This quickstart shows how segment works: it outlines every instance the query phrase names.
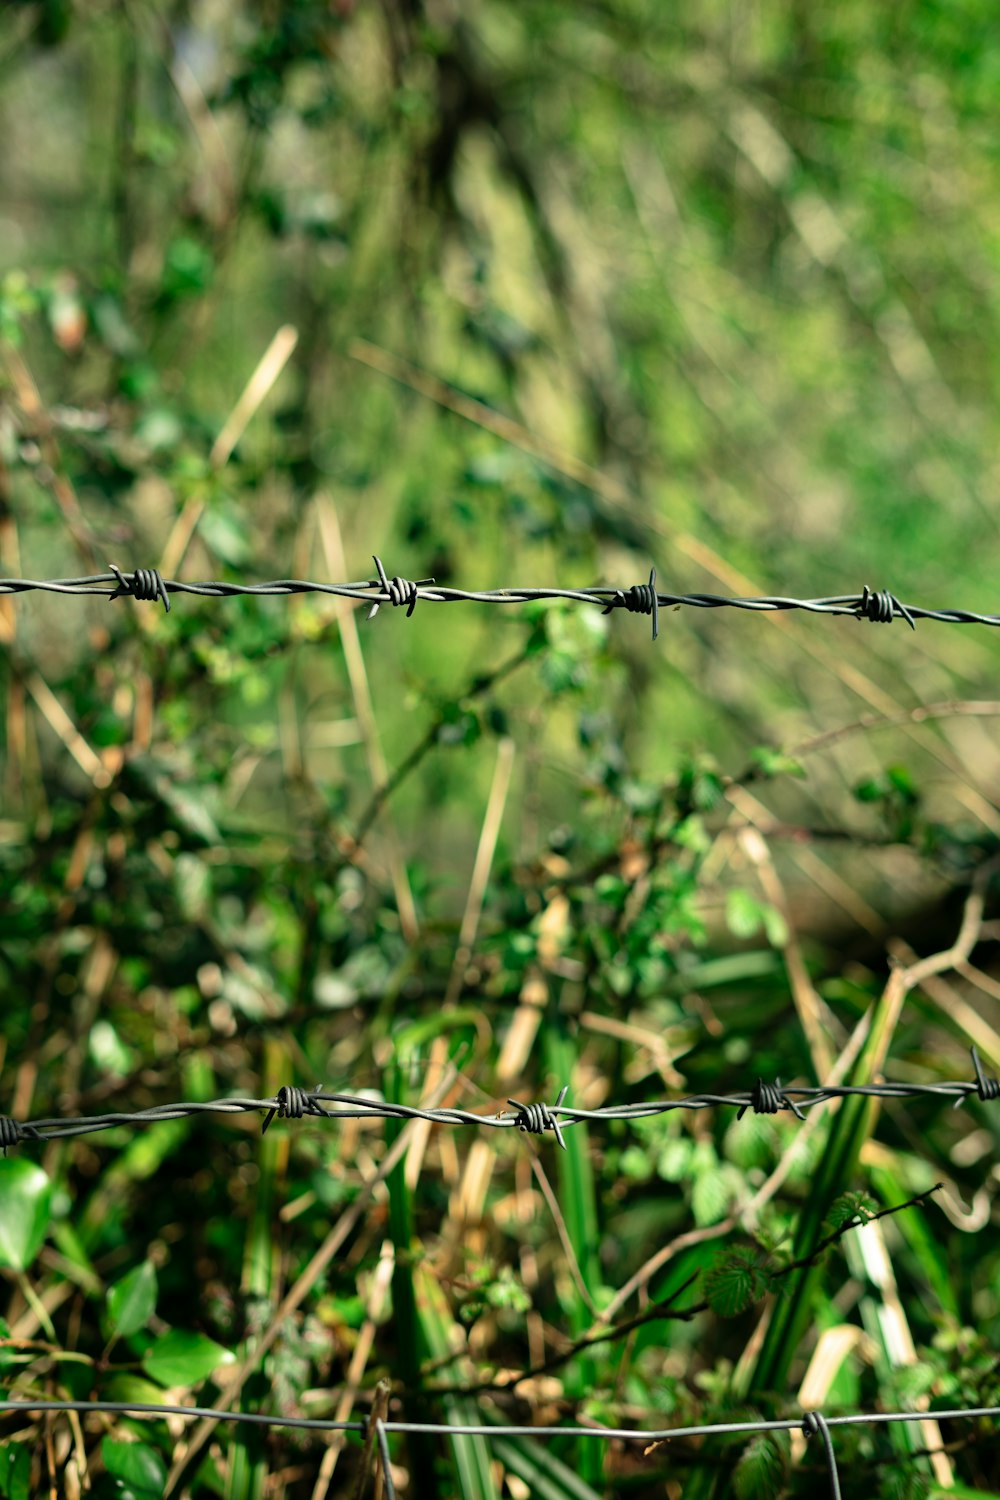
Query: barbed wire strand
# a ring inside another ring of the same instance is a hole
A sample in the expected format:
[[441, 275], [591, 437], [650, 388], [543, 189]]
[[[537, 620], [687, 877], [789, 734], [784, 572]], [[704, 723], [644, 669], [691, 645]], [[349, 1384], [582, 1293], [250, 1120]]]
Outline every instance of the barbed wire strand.
[[0, 1114], [0, 1148], [3, 1152], [22, 1143], [63, 1139], [126, 1126], [137, 1127], [203, 1115], [265, 1114], [262, 1129], [265, 1133], [275, 1119], [418, 1119], [440, 1125], [512, 1129], [539, 1136], [552, 1131], [559, 1146], [565, 1149], [563, 1130], [581, 1122], [645, 1119], [678, 1110], [700, 1110], [719, 1107], [736, 1107], [738, 1121], [747, 1111], [771, 1115], [787, 1109], [804, 1121], [804, 1111], [831, 1100], [857, 1096], [884, 1099], [951, 1098], [955, 1109], [973, 1095], [984, 1103], [1000, 1099], [1000, 1081], [985, 1075], [976, 1047], [971, 1048], [975, 1080], [911, 1083], [888, 1080], [861, 1085], [782, 1085], [779, 1079], [773, 1085], [758, 1077], [750, 1090], [726, 1094], [698, 1094], [680, 1098], [607, 1105], [587, 1110], [564, 1103], [568, 1087], [562, 1085], [554, 1105], [506, 1100], [510, 1109], [487, 1114], [453, 1107], [424, 1107], [390, 1103], [372, 1094], [329, 1092], [321, 1086], [309, 1091], [288, 1084], [268, 1098], [239, 1097], [166, 1103], [135, 1111], [112, 1112], [86, 1117], [52, 1117], [23, 1121]]
[[[389, 1433], [432, 1436], [497, 1438], [523, 1436], [537, 1439], [570, 1436], [645, 1443], [646, 1449], [672, 1440], [800, 1430], [808, 1441], [819, 1432], [823, 1439], [833, 1500], [842, 1500], [835, 1452], [830, 1429], [841, 1426], [874, 1425], [931, 1419], [936, 1422], [1000, 1416], [1000, 1406], [896, 1412], [844, 1413], [829, 1416], [811, 1409], [797, 1418], [747, 1420], [653, 1430], [572, 1425], [488, 1424], [461, 1423], [447, 1424], [376, 1418], [374, 1425], [390, 1500], [394, 1500], [388, 1441]], [[101, 1413], [149, 1418], [168, 1416], [314, 1431], [367, 1433], [369, 1422], [275, 1415], [192, 1406], [134, 1402], [28, 1399], [0, 1399], [0, 1413]]]
[[0, 578], [0, 595], [18, 595], [35, 590], [63, 596], [102, 596], [112, 600], [127, 597], [140, 602], [161, 602], [168, 613], [174, 593], [211, 598], [238, 596], [268, 597], [315, 593], [356, 600], [369, 606], [368, 619], [375, 617], [381, 605], [404, 607], [408, 618], [418, 603], [441, 604], [464, 602], [505, 605], [557, 599], [600, 606], [606, 615], [618, 609], [651, 617], [653, 641], [659, 633], [659, 613], [662, 608], [735, 609], [753, 612], [800, 610], [815, 614], [852, 617], [880, 624], [903, 618], [913, 630], [918, 619], [952, 623], [1000, 626], [1000, 616], [961, 609], [935, 609], [904, 603], [890, 590], [872, 590], [865, 584], [860, 593], [810, 598], [771, 595], [754, 597], [726, 596], [709, 593], [675, 593], [656, 590], [656, 568], [651, 568], [648, 583], [619, 588], [604, 585], [574, 589], [512, 586], [482, 590], [468, 590], [437, 584], [433, 578], [409, 580], [397, 575], [389, 577], [379, 556], [373, 555], [378, 577], [339, 584], [289, 578], [248, 584], [217, 580], [194, 582], [165, 578], [155, 567], [126, 571], [111, 563], [106, 573], [59, 579]]

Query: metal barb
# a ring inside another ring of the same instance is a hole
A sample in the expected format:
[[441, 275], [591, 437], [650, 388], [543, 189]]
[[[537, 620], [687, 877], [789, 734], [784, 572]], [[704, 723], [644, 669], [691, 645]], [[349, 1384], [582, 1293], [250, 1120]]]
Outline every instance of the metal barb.
[[114, 563], [109, 563], [108, 567], [118, 580], [115, 590], [108, 595], [109, 601], [124, 596], [128, 596], [138, 601], [153, 601], [160, 599], [164, 603], [165, 612], [169, 613], [171, 607], [169, 593], [161, 574], [157, 569], [138, 569], [126, 576]]
[[[381, 558], [373, 554], [373, 558], [379, 576], [377, 585], [373, 582], [371, 587], [380, 586], [387, 595], [390, 603], [395, 607], [406, 605], [407, 619], [412, 615], [419, 596], [420, 587], [435, 584], [434, 578], [409, 581], [396, 574], [391, 580], [387, 577]], [[367, 618], [371, 620], [375, 617], [383, 601], [375, 601], [369, 610]]]
[[775, 1114], [782, 1109], [789, 1109], [802, 1121], [805, 1117], [800, 1108], [784, 1091], [779, 1077], [773, 1085], [766, 1082], [758, 1076], [752, 1089], [749, 1103], [743, 1104], [737, 1115], [737, 1120], [741, 1119], [749, 1108], [758, 1114]]
[[915, 631], [915, 623], [909, 610], [895, 595], [888, 591], [873, 591], [865, 584], [858, 608], [860, 617], [876, 623], [890, 623], [897, 613], [907, 621], [911, 628]]
[[[554, 1133], [561, 1149], [566, 1150], [566, 1144], [562, 1133], [561, 1124], [548, 1105], [543, 1102], [526, 1105], [512, 1099], [508, 1099], [508, 1104], [517, 1111], [516, 1126], [523, 1132], [542, 1135], [546, 1129], [551, 1129]], [[562, 1105], [569, 1088], [564, 1085], [560, 1091], [553, 1108], [557, 1109]]]
[[830, 1476], [832, 1500], [842, 1500], [836, 1458], [828, 1423], [822, 1414], [816, 1410], [803, 1413], [802, 1429], [807, 1442], [818, 1433], [823, 1439]]
[[266, 1133], [276, 1115], [279, 1118], [300, 1119], [306, 1114], [327, 1117], [327, 1113], [306, 1091], [292, 1085], [283, 1085], [275, 1095], [276, 1103], [268, 1112], [262, 1126], [262, 1134]]
[[659, 601], [656, 589], [656, 568], [651, 566], [648, 584], [642, 585], [634, 585], [626, 590], [617, 589], [602, 611], [605, 616], [617, 608], [625, 608], [628, 612], [652, 615], [652, 639], [655, 643], [658, 636], [659, 620]]
[[[295, 578], [256, 582], [164, 580], [156, 569], [139, 569], [128, 575], [112, 564], [110, 573], [58, 579], [0, 578], [0, 596], [13, 596], [36, 590], [64, 597], [98, 595], [114, 598], [160, 599], [169, 611], [171, 596], [180, 593], [215, 599], [238, 596], [273, 597], [315, 593], [367, 603], [371, 619], [382, 604], [403, 605], [409, 616], [420, 598], [439, 604], [472, 602], [500, 606], [554, 599], [596, 606], [608, 613], [618, 608], [651, 615], [653, 640], [657, 638], [661, 608], [730, 609], [754, 613], [801, 610], [817, 615], [849, 617], [887, 624], [899, 615], [914, 629], [916, 619], [1000, 627], [1000, 614], [987, 614], [960, 608], [940, 609], [904, 605], [895, 593], [864, 588], [860, 594], [800, 598], [791, 596], [731, 596], [708, 593], [658, 593], [655, 569], [651, 567], [649, 583], [622, 589], [604, 585], [573, 588], [554, 586], [502, 586], [477, 591], [437, 585], [434, 578], [407, 580], [398, 575], [390, 579], [377, 555], [373, 555], [379, 578], [350, 582], [323, 582]], [[114, 589], [108, 589], [109, 578], [118, 580]], [[420, 591], [434, 584], [433, 593]]]
[[307, 1091], [287, 1084], [269, 1098], [228, 1097], [205, 1101], [169, 1101], [139, 1110], [121, 1110], [88, 1116], [67, 1116], [14, 1122], [0, 1115], [0, 1150], [29, 1141], [45, 1142], [125, 1127], [141, 1128], [161, 1121], [205, 1115], [264, 1114], [263, 1131], [267, 1130], [275, 1118], [300, 1119], [307, 1116], [333, 1121], [352, 1119], [418, 1119], [447, 1127], [512, 1128], [539, 1135], [551, 1130], [564, 1150], [566, 1125], [578, 1122], [636, 1121], [681, 1110], [735, 1108], [739, 1120], [749, 1110], [762, 1115], [790, 1109], [800, 1121], [806, 1119], [806, 1111], [831, 1100], [856, 1096], [901, 1101], [925, 1097], [961, 1104], [974, 1094], [986, 1102], [1000, 1098], [1000, 1081], [985, 1076], [977, 1052], [972, 1052], [977, 1081], [955, 1080], [922, 1083], [887, 1080], [868, 1084], [785, 1085], [757, 1078], [752, 1089], [725, 1094], [705, 1093], [672, 1098], [609, 1103], [593, 1110], [564, 1104], [569, 1088], [563, 1085], [554, 1104], [507, 1101], [514, 1112], [480, 1113], [463, 1109], [394, 1104], [367, 1093], [332, 1092], [320, 1086]]
[[984, 1074], [977, 1048], [973, 1045], [971, 1049], [971, 1054], [976, 1077], [976, 1091], [980, 1100], [984, 1102], [992, 1101], [1000, 1098], [1000, 1080], [993, 1078], [989, 1078]]

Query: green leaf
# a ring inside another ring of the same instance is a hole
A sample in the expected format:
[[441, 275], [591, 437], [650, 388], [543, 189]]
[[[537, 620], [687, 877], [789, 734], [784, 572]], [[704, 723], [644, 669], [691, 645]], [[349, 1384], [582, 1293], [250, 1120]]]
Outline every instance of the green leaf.
[[789, 938], [789, 932], [788, 925], [784, 916], [778, 908], [768, 904], [763, 904], [760, 909], [765, 932], [769, 943], [776, 948], [784, 948]]
[[120, 1492], [123, 1496], [131, 1494], [138, 1500], [156, 1500], [162, 1496], [167, 1476], [166, 1466], [161, 1455], [152, 1447], [144, 1443], [121, 1441], [106, 1437], [102, 1439], [101, 1454], [107, 1473], [122, 1482]]
[[221, 1364], [234, 1362], [235, 1355], [201, 1333], [188, 1330], [173, 1329], [158, 1338], [142, 1360], [143, 1368], [152, 1378], [167, 1387], [188, 1387], [208, 1376]]
[[697, 1225], [701, 1227], [717, 1222], [724, 1217], [742, 1184], [742, 1174], [730, 1165], [726, 1164], [718, 1168], [707, 1167], [697, 1173], [692, 1191], [692, 1212]]
[[725, 787], [718, 773], [705, 756], [683, 768], [679, 777], [675, 798], [676, 804], [683, 817], [693, 812], [708, 812], [717, 807], [724, 794]]
[[10, 1441], [0, 1449], [0, 1492], [9, 1500], [30, 1500], [30, 1480], [31, 1456], [26, 1444]]
[[719, 1317], [728, 1318], [737, 1316], [763, 1297], [769, 1285], [761, 1252], [754, 1247], [742, 1246], [725, 1251], [717, 1257], [704, 1279], [705, 1297], [712, 1309]]
[[51, 1183], [44, 1171], [37, 1165], [22, 1158], [0, 1158], [0, 1265], [19, 1271], [25, 1270], [35, 1258], [45, 1238], [50, 1217]]
[[657, 1172], [664, 1180], [676, 1182], [682, 1181], [689, 1174], [693, 1148], [691, 1143], [686, 1137], [666, 1140], [660, 1151], [657, 1161]]
[[107, 1296], [109, 1312], [114, 1330], [118, 1334], [126, 1337], [146, 1327], [155, 1309], [157, 1293], [157, 1281], [155, 1269], [151, 1262], [147, 1261], [134, 1269], [108, 1290]]
[[160, 1404], [163, 1399], [163, 1392], [160, 1386], [132, 1372], [120, 1372], [111, 1376], [103, 1393], [112, 1401], [146, 1404]]
[[206, 509], [202, 515], [199, 528], [211, 550], [223, 561], [233, 567], [244, 567], [253, 555], [246, 520], [232, 504], [218, 500], [215, 505]]
[[761, 775], [767, 778], [785, 775], [803, 779], [807, 774], [805, 768], [800, 761], [785, 753], [768, 747], [763, 746], [753, 749], [750, 759]]
[[877, 1211], [875, 1203], [868, 1195], [853, 1191], [838, 1196], [832, 1204], [826, 1216], [826, 1221], [832, 1230], [840, 1229], [846, 1224], [856, 1220], [866, 1221]]
[[905, 767], [897, 765], [886, 768], [886, 779], [899, 798], [909, 804], [914, 804], [919, 801], [919, 794], [910, 773]]
[[787, 1433], [761, 1433], [753, 1438], [738, 1461], [733, 1476], [733, 1488], [739, 1500], [774, 1500], [783, 1486], [786, 1468], [786, 1457], [779, 1439], [784, 1438], [787, 1442]]
[[946, 1490], [935, 1487], [929, 1491], [929, 1500], [1000, 1500], [996, 1490], [985, 1490], [978, 1487], [974, 1488], [961, 1484], [956, 1484]]
[[746, 939], [754, 935], [760, 928], [764, 919], [764, 914], [760, 903], [741, 887], [728, 891], [726, 903], [726, 919], [729, 930], [737, 938]]
[[129, 1049], [125, 1046], [114, 1027], [108, 1020], [102, 1018], [96, 1021], [90, 1031], [88, 1039], [88, 1049], [90, 1057], [99, 1068], [108, 1073], [122, 1077], [128, 1073], [133, 1063], [133, 1058]]
[[204, 290], [210, 282], [213, 271], [213, 261], [210, 251], [191, 236], [180, 235], [170, 241], [167, 247], [164, 259], [162, 289], [165, 296], [172, 298]]

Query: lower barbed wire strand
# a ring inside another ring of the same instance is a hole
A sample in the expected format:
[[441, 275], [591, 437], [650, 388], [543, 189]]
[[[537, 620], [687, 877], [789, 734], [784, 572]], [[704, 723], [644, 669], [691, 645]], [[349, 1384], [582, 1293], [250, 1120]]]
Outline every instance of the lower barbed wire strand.
[[[809, 1418], [817, 1418], [813, 1431], [837, 1427], [901, 1422], [944, 1421], [1000, 1417], [1000, 1406], [917, 1410], [913, 1411], [844, 1413], [830, 1416], [808, 1413], [798, 1417], [736, 1421], [658, 1429], [598, 1427], [571, 1424], [537, 1426], [525, 1424], [488, 1423], [461, 1423], [451, 1424], [384, 1419], [379, 1422], [384, 1432], [434, 1435], [562, 1437], [568, 1436], [650, 1443], [677, 1439], [801, 1430], [810, 1436]], [[188, 1418], [318, 1431], [367, 1432], [367, 1421], [300, 1417], [201, 1407], [137, 1402], [34, 1399], [30, 1397], [0, 1400], [0, 1414], [88, 1412], [149, 1417], [170, 1415]]]

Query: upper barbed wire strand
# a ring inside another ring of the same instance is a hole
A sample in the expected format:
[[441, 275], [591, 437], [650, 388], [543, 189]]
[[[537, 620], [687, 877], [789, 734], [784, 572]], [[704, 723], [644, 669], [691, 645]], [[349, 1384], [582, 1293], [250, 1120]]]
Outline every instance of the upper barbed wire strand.
[[262, 1112], [265, 1132], [275, 1119], [419, 1119], [437, 1125], [470, 1125], [542, 1135], [550, 1131], [565, 1150], [562, 1130], [576, 1123], [644, 1119], [682, 1109], [694, 1111], [724, 1106], [763, 1115], [787, 1110], [804, 1119], [802, 1111], [833, 1099], [855, 1096], [889, 1099], [952, 1098], [956, 1108], [972, 1095], [985, 1103], [1000, 1098], [1000, 1084], [984, 1074], [977, 1050], [971, 1049], [975, 1080], [926, 1083], [885, 1082], [857, 1085], [771, 1085], [758, 1077], [751, 1089], [727, 1094], [700, 1094], [671, 1099], [606, 1105], [596, 1109], [582, 1109], [564, 1103], [568, 1086], [563, 1085], [554, 1104], [507, 1101], [513, 1112], [482, 1113], [451, 1107], [423, 1107], [392, 1103], [363, 1094], [332, 1092], [320, 1087], [308, 1091], [286, 1084], [271, 1098], [238, 1097], [208, 1101], [171, 1102], [132, 1112], [113, 1112], [87, 1117], [50, 1117], [26, 1122], [0, 1115], [0, 1151], [23, 1143], [80, 1136], [123, 1126], [139, 1127], [200, 1115], [239, 1115]]
[[138, 601], [159, 600], [168, 610], [173, 593], [215, 598], [241, 596], [277, 597], [315, 592], [369, 604], [371, 617], [381, 605], [405, 606], [409, 617], [417, 603], [440, 604], [467, 602], [505, 605], [550, 600], [563, 600], [600, 606], [606, 614], [618, 609], [652, 615], [654, 640], [658, 631], [660, 608], [678, 607], [705, 609], [732, 608], [751, 612], [800, 611], [886, 623], [901, 617], [914, 629], [917, 618], [952, 623], [1000, 626], [1000, 615], [957, 609], [932, 609], [903, 602], [889, 590], [873, 591], [866, 584], [860, 593], [813, 598], [768, 595], [756, 597], [725, 596], [708, 593], [672, 593], [655, 590], [655, 568], [648, 583], [619, 588], [603, 585], [576, 589], [512, 586], [482, 590], [468, 590], [436, 584], [433, 579], [408, 580], [396, 575], [390, 579], [379, 557], [374, 558], [379, 577], [336, 584], [288, 578], [255, 583], [239, 583], [220, 580], [193, 582], [165, 578], [155, 569], [123, 570], [112, 564], [108, 573], [58, 579], [0, 578], [0, 595], [12, 596], [36, 590], [66, 596], [130, 597]]

